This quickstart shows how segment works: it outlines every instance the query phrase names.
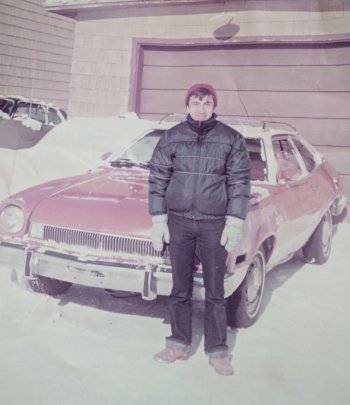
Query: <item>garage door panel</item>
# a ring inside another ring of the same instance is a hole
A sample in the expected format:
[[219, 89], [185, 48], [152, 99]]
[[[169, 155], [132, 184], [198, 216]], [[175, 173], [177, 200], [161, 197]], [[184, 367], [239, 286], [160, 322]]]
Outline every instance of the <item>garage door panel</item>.
[[288, 66], [327, 65], [350, 64], [350, 53], [348, 48], [334, 44], [319, 46], [317, 44], [309, 46], [298, 45], [298, 47], [291, 45], [281, 47], [275, 46], [267, 46], [257, 45], [253, 46], [236, 44], [231, 47], [205, 46], [199, 47], [170, 47], [160, 51], [159, 48], [146, 48], [144, 55], [144, 66], [220, 66], [224, 65], [239, 66], [252, 66], [265, 65], [270, 66], [277, 65]]
[[[170, 113], [186, 113], [186, 108], [184, 103], [185, 93], [183, 90], [179, 91], [176, 90], [172, 91], [145, 90], [144, 89], [140, 107], [143, 114], [152, 113], [156, 111], [162, 115]], [[225, 111], [226, 114], [231, 114], [246, 115], [244, 107], [239, 98], [239, 94], [236, 92], [218, 92], [219, 103], [222, 107], [218, 109]]]
[[321, 145], [333, 145], [350, 147], [350, 138], [349, 133], [350, 123], [350, 119], [336, 119], [327, 117], [323, 119], [317, 118], [294, 118], [288, 117], [288, 123], [297, 128], [298, 132], [312, 144], [316, 146]]
[[[235, 66], [220, 66], [219, 75], [217, 67], [209, 66], [194, 67], [190, 66], [182, 67], [170, 67], [166, 68], [158, 66], [146, 66], [143, 71], [142, 80], [142, 87], [145, 89], [166, 89], [185, 90], [193, 84], [194, 78], [196, 82], [207, 82], [212, 83], [217, 89], [244, 90], [289, 91], [292, 87], [294, 91], [350, 91], [350, 65], [346, 66], [333, 66], [329, 67], [321, 66], [297, 67], [275, 66], [248, 66], [243, 68]], [[169, 83], [169, 77], [171, 77], [171, 83]]]
[[[347, 118], [349, 115], [350, 93], [329, 93], [281, 92], [241, 92], [240, 95], [242, 100], [251, 116], [278, 117], [317, 117]], [[230, 105], [230, 100], [234, 98], [231, 93], [228, 98], [225, 96], [225, 104]], [[227, 114], [225, 105], [221, 103], [219, 104], [225, 109], [223, 113]]]
[[[221, 91], [217, 91], [219, 101], [217, 109], [218, 113], [227, 116], [246, 116], [247, 114], [252, 117], [278, 118], [279, 117], [291, 118], [296, 117], [310, 117], [311, 112], [315, 118], [329, 117], [336, 118], [345, 118], [349, 113], [348, 111], [350, 103], [350, 93], [332, 94], [334, 93], [272, 92], [251, 92]], [[140, 108], [143, 113], [151, 113], [156, 111], [162, 114], [173, 113], [171, 112], [182, 113], [185, 111], [184, 99], [185, 91], [171, 90], [164, 91], [152, 90], [144, 90]], [[313, 111], [310, 112], [310, 105], [313, 105]]]
[[350, 147], [327, 147], [319, 146], [317, 149], [324, 155], [336, 170], [340, 174], [345, 174], [349, 171], [350, 153]]

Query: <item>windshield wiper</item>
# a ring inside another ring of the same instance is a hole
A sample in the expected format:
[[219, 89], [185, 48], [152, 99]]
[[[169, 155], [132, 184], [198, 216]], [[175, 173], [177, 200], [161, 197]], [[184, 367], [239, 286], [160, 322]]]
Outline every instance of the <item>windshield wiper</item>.
[[148, 169], [149, 167], [148, 163], [141, 163], [143, 162], [138, 163], [133, 161], [129, 159], [123, 158], [125, 159], [118, 159], [111, 162], [111, 166], [114, 167], [139, 167], [144, 169]]

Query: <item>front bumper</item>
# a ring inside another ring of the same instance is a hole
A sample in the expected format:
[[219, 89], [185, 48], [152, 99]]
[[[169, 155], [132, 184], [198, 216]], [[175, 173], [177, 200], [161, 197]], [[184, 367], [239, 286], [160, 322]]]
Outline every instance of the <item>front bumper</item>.
[[[144, 300], [153, 300], [159, 295], [170, 296], [172, 285], [171, 267], [164, 267], [148, 265], [141, 265], [137, 266], [126, 263], [105, 263], [80, 261], [70, 257], [64, 257], [54, 254], [22, 249], [17, 246], [5, 245], [0, 245], [0, 253], [1, 261], [10, 263], [17, 269], [24, 269], [25, 276], [29, 279], [34, 279], [41, 276], [85, 286], [140, 293]], [[233, 273], [227, 273], [224, 283], [225, 291], [225, 297], [229, 296], [236, 290], [243, 280], [247, 271], [248, 265], [243, 262], [236, 266]], [[194, 273], [194, 279], [193, 298], [197, 300], [204, 300], [205, 290], [201, 273]]]

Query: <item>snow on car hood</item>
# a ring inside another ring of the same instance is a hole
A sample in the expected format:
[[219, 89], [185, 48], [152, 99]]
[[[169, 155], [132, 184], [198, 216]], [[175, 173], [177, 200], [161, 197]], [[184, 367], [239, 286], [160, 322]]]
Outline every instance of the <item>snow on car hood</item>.
[[56, 126], [43, 137], [36, 145], [27, 149], [14, 150], [0, 148], [0, 201], [13, 194], [25, 189], [51, 180], [78, 175], [98, 166], [102, 163], [101, 156], [106, 152], [112, 152], [117, 155], [121, 153], [144, 134], [156, 127], [158, 122], [135, 118], [131, 115], [118, 117], [76, 117]]
[[37, 204], [31, 216], [31, 221], [54, 226], [94, 232], [113, 234], [121, 234], [126, 236], [141, 237], [149, 236], [151, 227], [151, 218], [148, 212], [148, 171], [140, 169], [128, 169], [115, 171], [115, 169], [104, 168], [99, 171], [85, 176], [81, 176], [81, 180], [64, 188], [51, 193]]

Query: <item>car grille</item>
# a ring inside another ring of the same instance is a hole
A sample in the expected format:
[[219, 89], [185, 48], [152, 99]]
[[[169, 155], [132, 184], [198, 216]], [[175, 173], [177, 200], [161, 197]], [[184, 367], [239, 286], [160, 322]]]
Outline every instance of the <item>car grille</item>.
[[87, 249], [93, 253], [100, 252], [98, 253], [107, 252], [112, 253], [159, 257], [167, 258], [169, 257], [168, 248], [163, 252], [158, 252], [152, 247], [152, 242], [144, 239], [127, 238], [125, 237], [107, 234], [84, 231], [73, 229], [57, 227], [46, 225], [44, 227], [44, 240], [50, 242], [54, 242], [59, 245], [70, 248], [74, 247]]

